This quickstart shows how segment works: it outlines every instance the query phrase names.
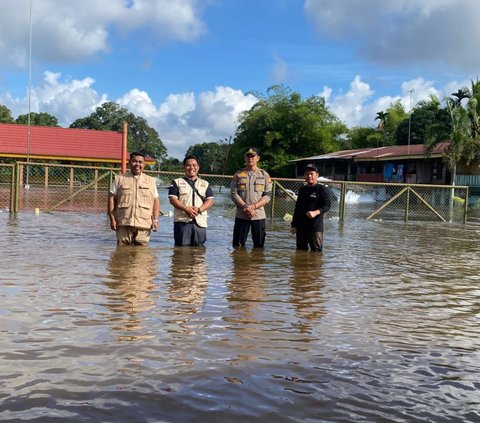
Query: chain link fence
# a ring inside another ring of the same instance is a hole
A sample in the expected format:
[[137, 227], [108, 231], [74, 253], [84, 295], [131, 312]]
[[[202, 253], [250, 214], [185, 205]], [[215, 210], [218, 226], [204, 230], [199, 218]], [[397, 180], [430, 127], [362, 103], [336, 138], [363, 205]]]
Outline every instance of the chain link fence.
[[[109, 186], [119, 169], [115, 168], [33, 163], [18, 163], [14, 165], [0, 165], [0, 208], [4, 210], [21, 211], [31, 210], [47, 212], [60, 211], [106, 212], [106, 206]], [[388, 183], [372, 183], [327, 181], [323, 184], [329, 189], [332, 207], [327, 216], [339, 220], [366, 219], [411, 221], [466, 221], [468, 198], [468, 188], [463, 186], [415, 185]], [[273, 178], [272, 200], [266, 206], [266, 215], [273, 219], [290, 220], [293, 213], [298, 192], [304, 182], [300, 179]], [[235, 208], [230, 198], [230, 185], [232, 176], [224, 175], [202, 175], [211, 185], [215, 198], [215, 205], [208, 213], [234, 218]], [[184, 172], [145, 171], [156, 179], [159, 190], [162, 214], [171, 215], [173, 209], [168, 200], [167, 189], [173, 179], [184, 176]]]

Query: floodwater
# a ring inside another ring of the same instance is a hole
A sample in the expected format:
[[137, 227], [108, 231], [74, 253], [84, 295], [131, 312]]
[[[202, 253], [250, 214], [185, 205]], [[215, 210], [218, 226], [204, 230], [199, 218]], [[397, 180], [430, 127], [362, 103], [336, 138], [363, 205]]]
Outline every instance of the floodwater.
[[173, 219], [161, 217], [161, 227], [148, 248], [117, 247], [104, 214], [70, 213], [21, 213], [15, 216], [0, 212], [0, 422], [445, 422], [480, 422], [480, 226], [438, 223], [414, 223], [355, 221], [326, 221], [325, 253], [296, 252], [285, 221], [270, 222], [266, 250], [231, 250], [232, 218], [211, 216], [206, 248], [172, 248]]

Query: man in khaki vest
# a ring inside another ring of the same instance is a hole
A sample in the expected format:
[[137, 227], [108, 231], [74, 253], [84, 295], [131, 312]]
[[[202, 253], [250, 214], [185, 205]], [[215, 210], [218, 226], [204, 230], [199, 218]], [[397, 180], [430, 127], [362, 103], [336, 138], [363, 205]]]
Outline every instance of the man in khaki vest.
[[145, 165], [145, 155], [137, 152], [131, 153], [129, 163], [130, 171], [116, 176], [110, 190], [108, 201], [108, 213], [111, 229], [116, 231], [117, 241], [117, 245], [148, 245], [150, 239], [151, 229], [156, 232], [158, 228], [158, 218], [160, 209], [160, 205], [158, 193], [154, 178], [142, 173]]
[[194, 156], [186, 156], [183, 162], [185, 177], [173, 180], [169, 188], [168, 194], [170, 202], [174, 208], [174, 236], [175, 246], [203, 246], [206, 241], [207, 215], [207, 210], [213, 205], [214, 201], [212, 190], [207, 181], [198, 177], [199, 167], [198, 159]]

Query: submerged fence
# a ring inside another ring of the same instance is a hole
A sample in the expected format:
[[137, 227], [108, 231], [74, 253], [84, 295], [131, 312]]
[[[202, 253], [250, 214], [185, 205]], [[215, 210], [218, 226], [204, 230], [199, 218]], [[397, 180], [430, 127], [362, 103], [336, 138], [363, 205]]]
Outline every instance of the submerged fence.
[[[0, 164], [0, 210], [19, 211], [40, 211], [44, 212], [61, 211], [105, 212], [109, 187], [115, 175], [120, 170], [115, 168], [19, 162], [15, 164]], [[332, 206], [328, 216], [341, 220], [364, 219], [416, 221], [466, 221], [469, 201], [467, 186], [460, 186], [351, 182], [329, 181], [324, 184], [328, 187]], [[289, 220], [292, 216], [298, 191], [304, 182], [300, 179], [273, 178], [272, 200], [266, 206], [267, 215], [271, 218]], [[215, 198], [215, 205], [208, 213], [234, 217], [235, 208], [230, 199], [230, 183], [233, 176], [219, 175], [201, 175], [211, 184]], [[149, 175], [157, 178], [162, 213], [170, 214], [173, 209], [168, 200], [167, 189], [172, 179], [183, 176], [183, 172], [146, 171]]]

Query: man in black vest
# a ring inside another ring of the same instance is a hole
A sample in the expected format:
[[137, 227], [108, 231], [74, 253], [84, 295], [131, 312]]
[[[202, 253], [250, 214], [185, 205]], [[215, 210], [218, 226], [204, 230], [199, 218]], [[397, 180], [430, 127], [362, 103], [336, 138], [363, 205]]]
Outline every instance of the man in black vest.
[[296, 235], [296, 248], [299, 250], [309, 250], [309, 246], [312, 251], [322, 251], [323, 245], [323, 215], [331, 208], [331, 203], [329, 193], [325, 187], [318, 183], [318, 170], [313, 164], [309, 164], [305, 167], [304, 174], [306, 185], [300, 188], [291, 225], [291, 233]]

